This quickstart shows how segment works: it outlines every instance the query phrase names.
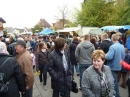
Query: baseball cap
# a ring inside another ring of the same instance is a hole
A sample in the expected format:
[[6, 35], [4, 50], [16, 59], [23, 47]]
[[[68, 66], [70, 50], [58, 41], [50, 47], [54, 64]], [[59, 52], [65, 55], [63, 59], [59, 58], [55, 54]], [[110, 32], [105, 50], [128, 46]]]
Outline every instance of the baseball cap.
[[20, 45], [24, 47], [25, 49], [26, 47], [26, 42], [23, 40], [17, 40], [16, 43], [16, 45]]

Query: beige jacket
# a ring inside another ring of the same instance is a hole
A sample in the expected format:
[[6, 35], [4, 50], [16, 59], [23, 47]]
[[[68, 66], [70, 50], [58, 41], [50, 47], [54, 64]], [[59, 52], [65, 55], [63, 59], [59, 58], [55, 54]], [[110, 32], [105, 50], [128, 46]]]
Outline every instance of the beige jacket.
[[23, 73], [25, 77], [26, 86], [29, 86], [29, 88], [33, 86], [34, 82], [34, 78], [33, 69], [32, 65], [33, 67], [32, 62], [32, 58], [30, 54], [27, 50], [24, 50], [24, 51], [16, 56], [16, 58], [18, 61], [22, 69]]

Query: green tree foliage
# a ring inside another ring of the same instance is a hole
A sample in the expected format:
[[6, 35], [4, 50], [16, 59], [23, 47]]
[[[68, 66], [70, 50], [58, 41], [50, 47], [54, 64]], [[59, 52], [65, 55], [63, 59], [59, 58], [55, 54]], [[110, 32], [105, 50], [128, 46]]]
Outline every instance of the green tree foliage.
[[121, 21], [122, 25], [130, 25], [130, 0], [125, 0], [125, 6], [123, 6], [124, 11], [123, 9], [123, 15]]
[[32, 27], [32, 32], [35, 33], [36, 33], [40, 32], [44, 29], [38, 25], [36, 25], [36, 27], [35, 25], [33, 29]]
[[114, 16], [110, 15], [113, 13], [114, 13], [114, 2], [106, 2], [106, 0], [86, 0], [86, 2], [82, 4], [82, 8], [81, 12], [80, 12], [78, 17], [79, 23], [80, 24], [83, 26], [96, 26], [100, 27], [106, 25], [112, 25], [115, 20]]

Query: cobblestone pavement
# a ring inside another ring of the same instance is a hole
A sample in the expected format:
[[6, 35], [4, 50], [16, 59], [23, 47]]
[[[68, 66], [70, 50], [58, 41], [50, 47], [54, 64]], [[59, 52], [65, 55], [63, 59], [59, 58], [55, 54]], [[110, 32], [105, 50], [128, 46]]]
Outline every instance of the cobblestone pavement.
[[[39, 78], [38, 76], [35, 76], [35, 82], [33, 88], [33, 97], [52, 97], [51, 81], [51, 79], [49, 75], [48, 73], [47, 83], [46, 87], [47, 85], [47, 90], [44, 90], [43, 85], [43, 83], [40, 83]], [[124, 89], [119, 86], [121, 97], [128, 97], [128, 89]], [[81, 97], [82, 93], [80, 90], [77, 94], [73, 93], [71, 93], [71, 97]], [[77, 83], [79, 87], [79, 76], [75, 76], [77, 75], [73, 76], [75, 77], [75, 80]], [[119, 84], [120, 86], [120, 83]]]

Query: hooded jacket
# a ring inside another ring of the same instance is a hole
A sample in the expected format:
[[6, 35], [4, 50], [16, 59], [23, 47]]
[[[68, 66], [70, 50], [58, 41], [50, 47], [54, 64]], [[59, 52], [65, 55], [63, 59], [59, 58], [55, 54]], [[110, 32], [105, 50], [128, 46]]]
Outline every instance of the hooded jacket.
[[81, 64], [92, 64], [92, 60], [91, 55], [92, 53], [95, 49], [94, 45], [89, 41], [86, 40], [86, 41], [81, 42], [77, 47], [75, 52], [75, 56], [78, 63]]

